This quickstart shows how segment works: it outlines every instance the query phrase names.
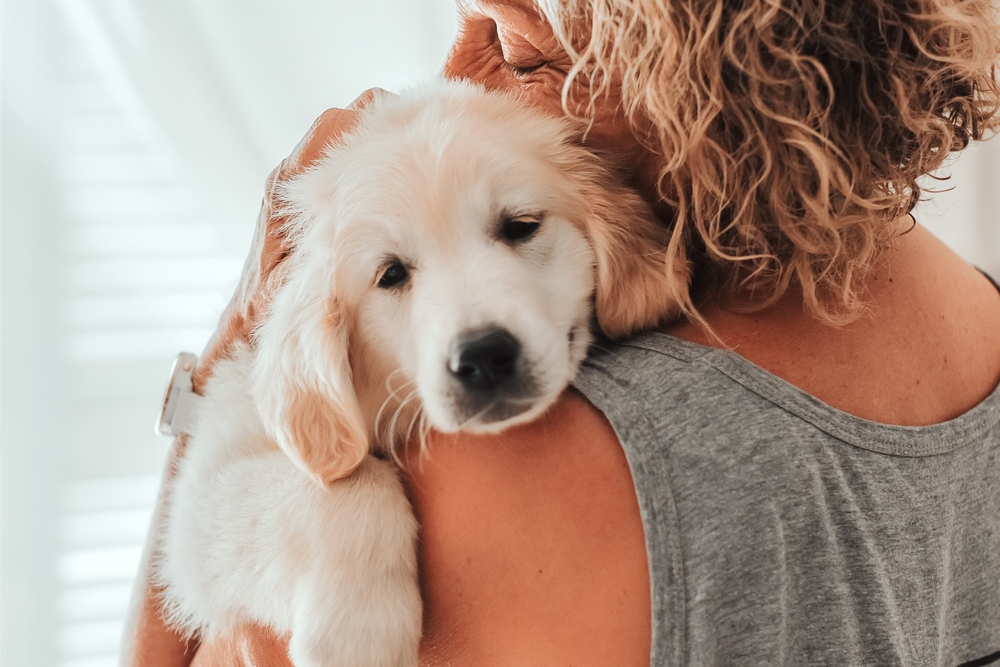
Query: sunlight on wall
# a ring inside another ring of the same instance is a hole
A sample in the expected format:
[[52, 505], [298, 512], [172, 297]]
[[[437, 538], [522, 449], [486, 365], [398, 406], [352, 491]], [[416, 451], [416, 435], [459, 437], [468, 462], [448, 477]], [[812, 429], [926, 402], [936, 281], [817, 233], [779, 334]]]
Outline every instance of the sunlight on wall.
[[[138, 404], [130, 396], [131, 371], [161, 365], [180, 349], [201, 350], [235, 285], [242, 263], [238, 250], [224, 248], [218, 226], [212, 223], [190, 178], [118, 65], [94, 15], [81, 2], [58, 2], [69, 38], [63, 43], [56, 81], [61, 94], [61, 130], [55, 156], [64, 206], [62, 231], [63, 280], [57, 288], [62, 305], [62, 354], [65, 373], [122, 388], [126, 394], [95, 397], [90, 383], [63, 390], [62, 414], [67, 421], [86, 420], [87, 416], [104, 412], [109, 431], [101, 448], [79, 451], [76, 441], [63, 454], [86, 459], [102, 452], [113, 457], [117, 448], [127, 452], [144, 441], [119, 415], [131, 413], [148, 418], [155, 412], [154, 393]], [[133, 578], [137, 570], [159, 482], [158, 474], [81, 479], [68, 470], [61, 485], [55, 565], [56, 578], [57, 651], [62, 667], [102, 667], [115, 665]], [[152, 446], [162, 452], [162, 442]]]
[[133, 580], [138, 566], [160, 479], [159, 475], [140, 476], [72, 482], [64, 486], [62, 497], [62, 516], [59, 527], [60, 547], [56, 568], [60, 589], [55, 602], [61, 626], [56, 634], [62, 667], [111, 667], [117, 664], [117, 653]]

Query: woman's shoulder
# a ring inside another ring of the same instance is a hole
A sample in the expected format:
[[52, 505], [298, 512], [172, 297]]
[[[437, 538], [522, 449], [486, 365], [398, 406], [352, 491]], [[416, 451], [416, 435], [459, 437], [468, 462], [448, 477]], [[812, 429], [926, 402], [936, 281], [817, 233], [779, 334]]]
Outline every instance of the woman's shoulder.
[[[743, 358], [832, 407], [853, 416], [885, 424], [920, 426], [944, 422], [967, 412], [991, 395], [1000, 381], [1000, 294], [986, 278], [919, 226], [898, 240], [895, 252], [870, 277], [865, 286], [867, 312], [855, 322], [841, 327], [828, 326], [807, 315], [792, 292], [774, 307], [762, 312], [740, 313], [709, 305], [704, 315], [726, 346]], [[679, 323], [667, 329], [670, 334], [705, 346], [717, 344], [695, 325]]]
[[490, 436], [432, 434], [424, 456], [414, 452], [405, 465], [405, 480], [421, 525], [420, 559], [425, 608], [425, 634], [421, 652], [421, 664], [521, 665], [525, 664], [648, 665], [650, 640], [650, 591], [643, 529], [628, 464], [609, 422], [580, 393], [568, 389], [551, 409], [537, 421]]

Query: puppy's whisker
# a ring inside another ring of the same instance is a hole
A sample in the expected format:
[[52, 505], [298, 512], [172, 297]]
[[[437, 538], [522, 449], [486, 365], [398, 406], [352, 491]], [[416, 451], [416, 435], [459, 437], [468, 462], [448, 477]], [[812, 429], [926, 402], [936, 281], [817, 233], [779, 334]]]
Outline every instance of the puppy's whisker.
[[[400, 440], [400, 442], [410, 443], [413, 437], [414, 427], [418, 429], [417, 434], [420, 439], [421, 453], [423, 453], [424, 443], [424, 435], [423, 426], [426, 421], [426, 415], [421, 406], [413, 410], [410, 420], [410, 423], [407, 429], [405, 439]], [[402, 468], [404, 464], [398, 454], [398, 450], [395, 446], [390, 449], [390, 455], [394, 462]]]
[[[385, 386], [386, 390], [389, 394], [393, 394], [396, 390], [392, 386], [392, 381], [395, 376], [403, 374], [403, 369], [397, 368], [389, 373], [385, 380]], [[412, 383], [412, 381], [408, 380], [401, 385], [400, 389]]]
[[405, 381], [397, 388], [392, 388], [391, 381], [394, 376], [402, 373], [402, 369], [395, 369], [386, 379], [385, 385], [388, 393], [376, 414], [373, 425], [373, 432], [376, 434], [380, 433], [381, 424], [386, 410], [391, 402], [396, 400], [400, 392], [410, 385], [416, 384], [409, 380]]
[[413, 390], [399, 403], [390, 422], [388, 437], [389, 447], [394, 449], [399, 441], [395, 434], [400, 416], [416, 396], [416, 390]]
[[430, 426], [427, 414], [423, 411], [421, 411], [419, 417], [419, 429], [418, 433], [419, 437], [421, 463], [424, 457], [429, 455], [429, 451], [427, 445], [427, 437], [430, 431]]
[[401, 400], [396, 402], [396, 406], [392, 412], [392, 416], [389, 420], [389, 424], [385, 432], [386, 449], [392, 450], [396, 448], [396, 424], [399, 420], [399, 415], [405, 407], [408, 402], [412, 399], [413, 395], [416, 390], [412, 390]]
[[414, 427], [415, 425], [420, 419], [423, 414], [423, 410], [420, 408], [414, 410], [410, 419], [410, 423], [407, 429], [405, 441], [408, 443], [412, 436]]
[[403, 411], [414, 399], [418, 397], [418, 392], [416, 387], [410, 391], [402, 401], [400, 401], [396, 409], [390, 422], [387, 442], [389, 449], [395, 449], [397, 441], [396, 434], [396, 428], [398, 421], [400, 415]]

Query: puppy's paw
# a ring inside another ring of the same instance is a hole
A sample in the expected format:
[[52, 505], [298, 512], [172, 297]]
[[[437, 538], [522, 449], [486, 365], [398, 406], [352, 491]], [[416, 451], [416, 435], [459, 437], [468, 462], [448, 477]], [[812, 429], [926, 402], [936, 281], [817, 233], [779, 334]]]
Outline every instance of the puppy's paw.
[[413, 646], [386, 645], [363, 647], [348, 647], [330, 637], [317, 642], [313, 638], [305, 639], [293, 635], [289, 648], [289, 655], [295, 667], [418, 667], [416, 642]]
[[312, 533], [309, 563], [294, 592], [290, 654], [296, 667], [416, 667], [422, 616], [421, 600], [417, 583], [416, 543], [417, 524], [393, 466], [372, 457], [367, 458], [353, 475], [326, 488], [321, 506], [331, 513], [330, 520], [321, 522]]
[[[302, 610], [293, 628], [289, 648], [289, 654], [295, 667], [418, 667], [417, 655], [421, 629], [421, 612], [419, 594], [414, 584], [413, 590], [381, 591], [368, 600], [368, 604], [345, 606], [331, 604], [334, 599], [327, 599], [320, 609], [312, 611]], [[377, 594], [383, 599], [374, 599]]]

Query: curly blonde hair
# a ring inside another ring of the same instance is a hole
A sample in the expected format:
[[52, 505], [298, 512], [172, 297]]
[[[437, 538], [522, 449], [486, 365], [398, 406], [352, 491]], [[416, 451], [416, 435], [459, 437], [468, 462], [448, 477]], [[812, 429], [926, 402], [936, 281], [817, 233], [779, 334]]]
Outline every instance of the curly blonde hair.
[[[701, 256], [706, 270], [730, 292], [751, 293], [756, 308], [772, 304], [792, 286], [801, 291], [807, 311], [830, 324], [850, 322], [865, 310], [861, 281], [893, 244], [893, 221], [911, 211], [922, 195], [918, 178], [937, 169], [949, 154], [995, 131], [1000, 90], [994, 73], [1000, 47], [995, 11], [988, 0], [540, 0], [540, 7], [575, 62], [563, 90], [565, 107], [572, 82], [583, 77], [592, 97], [619, 92], [636, 134], [663, 159], [657, 187], [661, 198], [677, 212], [668, 265]], [[688, 295], [687, 314], [698, 315]]]

